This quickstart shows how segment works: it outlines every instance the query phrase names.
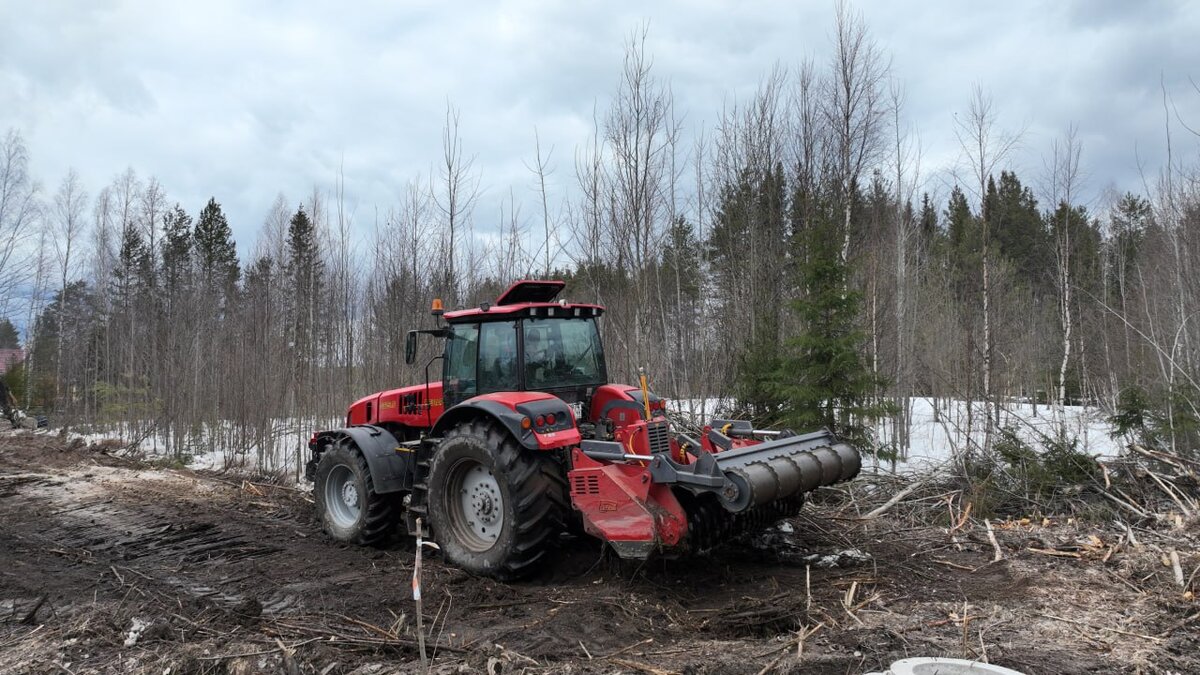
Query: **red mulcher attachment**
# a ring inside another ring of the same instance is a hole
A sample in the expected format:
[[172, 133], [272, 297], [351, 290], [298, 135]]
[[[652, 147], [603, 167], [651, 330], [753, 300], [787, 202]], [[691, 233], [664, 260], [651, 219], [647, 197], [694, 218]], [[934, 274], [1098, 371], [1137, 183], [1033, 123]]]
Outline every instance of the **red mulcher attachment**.
[[637, 421], [614, 430], [612, 441], [584, 440], [573, 456], [573, 468], [569, 473], [572, 501], [582, 514], [586, 531], [609, 542], [622, 558], [644, 559], [656, 551], [705, 550], [740, 532], [766, 526], [798, 512], [807, 492], [853, 478], [860, 469], [860, 453], [827, 430], [799, 435], [788, 432], [757, 430], [748, 421], [718, 420], [705, 427], [700, 442], [680, 433], [673, 434], [665, 417]]

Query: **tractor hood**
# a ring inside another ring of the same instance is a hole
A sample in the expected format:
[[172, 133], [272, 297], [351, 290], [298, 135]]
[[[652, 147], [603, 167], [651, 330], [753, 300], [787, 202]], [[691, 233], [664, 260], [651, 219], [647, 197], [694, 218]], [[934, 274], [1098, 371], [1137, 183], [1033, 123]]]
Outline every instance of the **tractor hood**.
[[347, 416], [347, 424], [366, 424], [396, 423], [415, 428], [427, 428], [441, 415], [443, 408], [442, 394], [443, 386], [439, 380], [428, 384], [419, 384], [375, 393], [360, 399], [350, 406]]

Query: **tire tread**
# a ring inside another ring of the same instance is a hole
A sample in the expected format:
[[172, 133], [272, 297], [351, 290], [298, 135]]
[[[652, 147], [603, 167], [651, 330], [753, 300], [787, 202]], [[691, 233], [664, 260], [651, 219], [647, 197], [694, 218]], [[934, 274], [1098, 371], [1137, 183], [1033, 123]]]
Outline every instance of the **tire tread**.
[[501, 579], [511, 579], [529, 575], [535, 570], [534, 564], [548, 552], [558, 533], [564, 530], [568, 506], [565, 476], [561, 468], [551, 456], [524, 449], [506, 430], [487, 420], [476, 419], [447, 431], [442, 443], [443, 447], [455, 439], [467, 437], [491, 453], [496, 467], [504, 474], [515, 516], [512, 539], [499, 564], [491, 569], [476, 569], [476, 560], [450, 560], [470, 570], [489, 574]]
[[[389, 494], [380, 495], [375, 492], [372, 476], [365, 457], [353, 442], [343, 438], [322, 454], [316, 473], [318, 479], [314, 484], [314, 499], [323, 530], [336, 540], [364, 546], [379, 547], [389, 544], [396, 530], [396, 524], [402, 508], [401, 500], [395, 495]], [[347, 541], [330, 531], [324, 512], [324, 489], [323, 480], [338, 463], [357, 468], [357, 473], [363, 476], [365, 488], [364, 507], [365, 517]]]

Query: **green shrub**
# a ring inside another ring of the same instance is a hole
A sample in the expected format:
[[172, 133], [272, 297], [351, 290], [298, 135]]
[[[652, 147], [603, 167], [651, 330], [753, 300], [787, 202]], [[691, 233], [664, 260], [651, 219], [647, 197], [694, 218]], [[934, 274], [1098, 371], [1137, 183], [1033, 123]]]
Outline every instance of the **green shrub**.
[[1106, 420], [1114, 427], [1110, 435], [1114, 438], [1131, 438], [1138, 442], [1154, 445], [1157, 439], [1154, 429], [1154, 415], [1150, 398], [1145, 390], [1137, 386], [1124, 388], [1119, 394], [1116, 412]]
[[1170, 390], [1154, 393], [1137, 386], [1127, 387], [1120, 392], [1115, 413], [1106, 419], [1114, 427], [1111, 436], [1151, 448], [1176, 450], [1188, 454], [1195, 453], [1200, 446], [1200, 417], [1197, 413], [1197, 391], [1189, 385], [1178, 385]]
[[960, 463], [963, 496], [972, 502], [975, 515], [983, 516], [1004, 515], [1010, 516], [1025, 515], [1044, 508], [1049, 512], [1076, 511], [1076, 504], [1071, 501], [1086, 493], [1102, 480], [1100, 467], [1094, 458], [1079, 449], [1078, 439], [1070, 436], [1058, 438], [1043, 436], [1036, 447], [1018, 435], [1016, 429], [1010, 426], [1000, 430], [991, 454], [976, 453], [970, 455]]
[[1000, 430], [999, 437], [993, 447], [1001, 460], [1010, 466], [1021, 467], [1031, 462], [1035, 462], [1037, 458], [1037, 453], [1029, 444], [1019, 437], [1014, 427], [1010, 425]]
[[1095, 458], [1079, 449], [1078, 437], [1071, 436], [1054, 439], [1046, 439], [1043, 450], [1039, 458], [1035, 477], [1041, 486], [1049, 490], [1057, 490], [1087, 485], [1101, 477], [1101, 469]]

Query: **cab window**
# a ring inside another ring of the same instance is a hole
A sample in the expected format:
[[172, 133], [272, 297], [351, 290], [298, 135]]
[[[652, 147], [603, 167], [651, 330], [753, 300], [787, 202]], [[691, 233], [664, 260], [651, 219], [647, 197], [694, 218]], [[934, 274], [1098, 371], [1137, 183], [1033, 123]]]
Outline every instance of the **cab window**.
[[537, 318], [524, 320], [524, 343], [525, 385], [527, 390], [591, 386], [604, 383], [606, 378], [603, 350], [595, 321], [589, 318]]
[[476, 395], [477, 391], [476, 373], [479, 338], [479, 324], [456, 324], [450, 326], [450, 334], [446, 344], [446, 356], [444, 364], [444, 375], [446, 407]]
[[482, 324], [480, 332], [479, 366], [478, 377], [479, 386], [478, 393], [485, 393], [499, 391], [513, 391], [519, 389], [517, 349], [517, 324], [514, 320], [507, 322], [491, 322]]

